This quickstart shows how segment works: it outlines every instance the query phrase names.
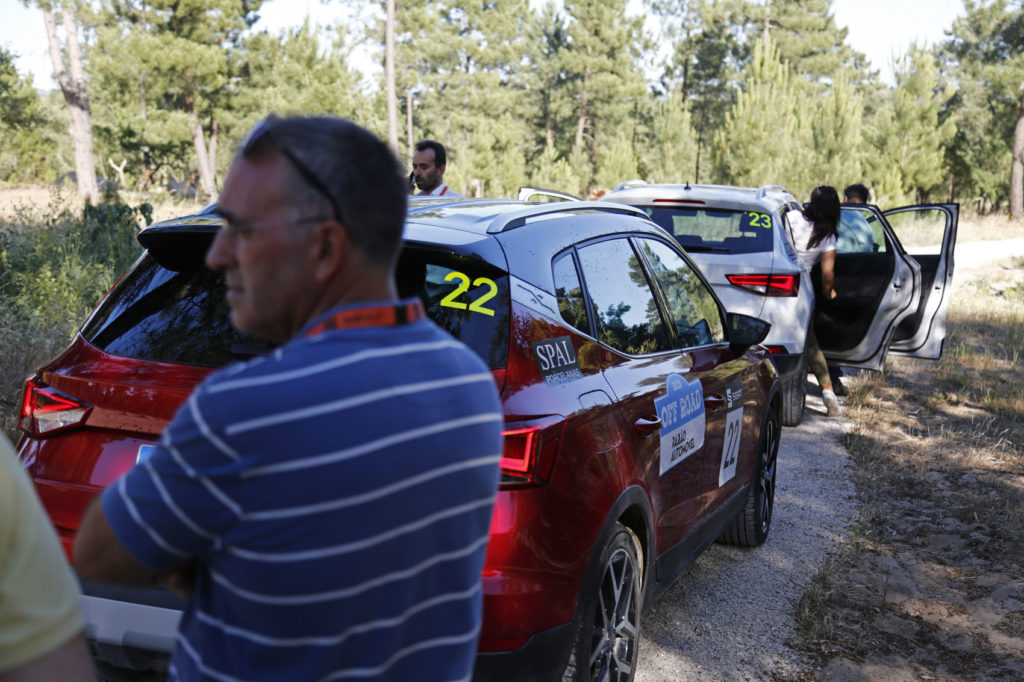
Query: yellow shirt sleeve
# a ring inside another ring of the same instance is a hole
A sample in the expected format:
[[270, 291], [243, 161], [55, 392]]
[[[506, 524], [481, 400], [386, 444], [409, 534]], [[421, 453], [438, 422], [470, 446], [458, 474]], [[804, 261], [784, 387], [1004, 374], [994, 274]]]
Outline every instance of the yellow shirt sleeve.
[[83, 628], [78, 585], [62, 551], [54, 529], [50, 523], [36, 495], [31, 482], [18, 461], [6, 436], [0, 432], [0, 674], [29, 662], [61, 646]]

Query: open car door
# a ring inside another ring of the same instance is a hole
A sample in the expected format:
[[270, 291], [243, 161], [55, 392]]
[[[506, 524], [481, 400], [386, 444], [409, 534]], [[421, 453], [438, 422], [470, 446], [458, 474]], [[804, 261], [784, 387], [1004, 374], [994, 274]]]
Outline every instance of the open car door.
[[954, 249], [958, 223], [958, 204], [912, 206], [884, 211], [885, 217], [912, 257], [921, 267], [923, 291], [921, 300], [914, 313], [900, 322], [890, 344], [889, 353], [931, 359], [938, 359], [941, 355], [946, 332], [946, 321], [950, 300], [954, 263]]
[[[835, 279], [836, 298], [831, 301], [816, 300], [815, 332], [826, 357], [834, 364], [869, 369], [879, 369], [889, 351], [918, 357], [937, 358], [941, 354], [953, 267], [953, 253], [958, 215], [956, 203], [904, 207], [884, 212], [872, 205], [844, 205], [836, 254]], [[820, 282], [820, 264], [812, 274], [812, 281]], [[912, 254], [904, 247], [903, 240], [914, 245]], [[888, 220], [890, 215], [899, 227], [896, 231]]]

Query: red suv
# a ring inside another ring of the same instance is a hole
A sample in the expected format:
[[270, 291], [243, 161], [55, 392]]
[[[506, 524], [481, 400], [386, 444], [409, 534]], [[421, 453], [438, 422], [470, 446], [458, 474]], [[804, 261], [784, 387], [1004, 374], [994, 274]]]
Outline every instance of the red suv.
[[[485, 358], [500, 389], [506, 418], [502, 474], [483, 577], [485, 598], [476, 679], [630, 679], [637, 660], [642, 609], [714, 540], [751, 546], [763, 543], [770, 529], [775, 488], [780, 402], [778, 375], [761, 343], [770, 325], [756, 318], [725, 312], [712, 290], [674, 239], [635, 208], [592, 201], [537, 205], [505, 200], [411, 201], [398, 273], [400, 294], [421, 296], [430, 317]], [[138, 236], [146, 251], [99, 305], [66, 350], [27, 381], [22, 411], [19, 453], [68, 551], [87, 501], [148, 454], [161, 431], [194, 387], [215, 368], [268, 351], [267, 346], [231, 328], [222, 277], [204, 268], [203, 255], [220, 223], [213, 211], [150, 226]], [[96, 659], [106, 666], [165, 670], [182, 604], [169, 592], [84, 583], [83, 604]]]

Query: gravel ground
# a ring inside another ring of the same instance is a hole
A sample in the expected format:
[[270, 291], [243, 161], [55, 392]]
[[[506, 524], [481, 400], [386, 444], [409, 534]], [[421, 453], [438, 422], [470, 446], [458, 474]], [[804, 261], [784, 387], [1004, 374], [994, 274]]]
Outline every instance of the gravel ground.
[[641, 682], [746, 681], [814, 674], [801, 655], [784, 644], [794, 633], [796, 603], [825, 559], [835, 553], [857, 513], [846, 450], [837, 442], [840, 432], [850, 424], [844, 419], [826, 419], [817, 386], [810, 383], [805, 421], [798, 427], [783, 429], [779, 455], [779, 469], [773, 527], [766, 543], [761, 548], [747, 549], [713, 544], [643, 616], [639, 664], [635, 679]]

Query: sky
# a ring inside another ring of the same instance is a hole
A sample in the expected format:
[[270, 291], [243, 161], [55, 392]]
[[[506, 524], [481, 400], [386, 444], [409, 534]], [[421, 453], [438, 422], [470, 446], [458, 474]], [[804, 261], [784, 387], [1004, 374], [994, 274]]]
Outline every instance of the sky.
[[[905, 53], [911, 42], [932, 45], [944, 38], [944, 31], [950, 28], [954, 19], [963, 13], [963, 0], [833, 0], [832, 6], [837, 25], [848, 27], [848, 42], [855, 49], [865, 54], [884, 82], [893, 84], [891, 68], [893, 55]], [[24, 7], [21, 0], [0, 0], [0, 44], [16, 54], [16, 65], [20, 73], [32, 72], [35, 85], [45, 89], [57, 87], [50, 75], [52, 71], [41, 9]], [[300, 24], [309, 11], [319, 23], [334, 22], [344, 13], [344, 0], [335, 0], [326, 4], [318, 0], [268, 0], [261, 10], [261, 20], [257, 27], [275, 32], [285, 27]]]

